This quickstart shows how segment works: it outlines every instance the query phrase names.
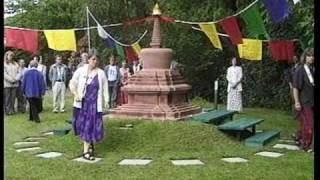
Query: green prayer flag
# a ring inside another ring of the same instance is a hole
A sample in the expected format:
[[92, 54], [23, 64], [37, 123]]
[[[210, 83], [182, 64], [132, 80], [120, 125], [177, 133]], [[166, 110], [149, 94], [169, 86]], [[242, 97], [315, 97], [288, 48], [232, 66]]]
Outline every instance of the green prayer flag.
[[116, 43], [116, 49], [117, 53], [121, 58], [123, 61], [125, 58], [125, 54], [123, 49], [122, 46]]
[[240, 17], [244, 20], [246, 25], [246, 29], [248, 32], [250, 36], [260, 37], [259, 36], [259, 35], [263, 35], [267, 38], [269, 38], [269, 36], [266, 31], [264, 26], [263, 21], [259, 13], [258, 9], [256, 5], [254, 5], [241, 14], [240, 13]]

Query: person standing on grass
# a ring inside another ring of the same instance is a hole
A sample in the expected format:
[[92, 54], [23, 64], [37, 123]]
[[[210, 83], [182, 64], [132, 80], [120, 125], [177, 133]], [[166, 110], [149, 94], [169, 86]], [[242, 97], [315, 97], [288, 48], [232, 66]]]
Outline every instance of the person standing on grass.
[[44, 78], [46, 85], [47, 88], [47, 83], [46, 79], [47, 75], [46, 77], [47, 72], [47, 68], [46, 65], [43, 64], [43, 60], [41, 55], [40, 58], [41, 59], [39, 59], [37, 68], [39, 72], [40, 71], [41, 72]]
[[19, 86], [17, 90], [17, 98], [18, 108], [18, 112], [25, 113], [26, 111], [26, 97], [25, 97], [23, 92], [22, 85], [24, 77], [24, 75], [27, 70], [27, 68], [25, 66], [25, 61], [22, 59], [20, 59], [18, 63], [19, 63]]
[[65, 102], [65, 93], [66, 89], [67, 73], [67, 67], [66, 65], [62, 63], [62, 56], [60, 55], [56, 55], [56, 63], [54, 64], [50, 67], [49, 76], [52, 85], [53, 99], [53, 111], [54, 113], [58, 113], [58, 112], [62, 113], [66, 110], [64, 110]]
[[46, 89], [46, 87], [44, 79], [42, 73], [37, 70], [37, 67], [38, 63], [35, 59], [30, 62], [30, 68], [29, 70], [25, 72], [24, 77], [22, 83], [22, 90], [29, 103], [29, 115], [30, 113], [29, 120], [31, 121], [35, 121], [36, 123], [40, 123], [40, 120], [39, 113], [42, 112], [42, 96], [44, 96]]
[[115, 58], [112, 54], [109, 59], [109, 65], [107, 65], [104, 69], [104, 71], [108, 81], [109, 91], [110, 98], [109, 107], [111, 108], [116, 108], [117, 94], [120, 84], [121, 76], [119, 68], [115, 63]]
[[227, 93], [228, 91], [227, 100], [227, 110], [232, 111], [236, 111], [241, 112], [242, 110], [242, 85], [241, 83], [243, 75], [242, 70], [242, 68], [239, 63], [235, 57], [234, 56], [231, 60], [232, 66], [230, 66], [227, 70], [227, 75], [226, 77], [228, 82], [228, 86]]
[[301, 66], [299, 66], [295, 73], [293, 81], [293, 92], [295, 104], [295, 108], [297, 112], [300, 123], [300, 129], [298, 130], [296, 139], [302, 149], [309, 152], [313, 152], [313, 123], [314, 117], [313, 119], [314, 97], [313, 91], [314, 85], [314, 52], [313, 48], [310, 48], [305, 50], [305, 51], [301, 57]]
[[19, 65], [14, 60], [14, 52], [12, 51], [7, 51], [4, 55], [4, 104], [4, 111], [6, 115], [13, 115], [15, 112], [15, 104], [17, 89], [19, 85]]
[[108, 86], [108, 82], [106, 77], [104, 71], [98, 67], [99, 58], [95, 52], [90, 52], [89, 57], [88, 64], [83, 66], [76, 70], [69, 84], [70, 91], [74, 96], [74, 102], [73, 104], [74, 108], [72, 122], [75, 134], [78, 135], [84, 144], [83, 153], [83, 158], [90, 160], [94, 160], [94, 145], [92, 144], [102, 140], [104, 135], [103, 123], [103, 119], [102, 115], [103, 111], [103, 107], [108, 109], [109, 101]]
[[77, 68], [79, 68], [86, 64], [88, 64], [88, 53], [84, 52], [82, 53], [81, 54], [81, 60], [79, 64], [78, 63]]
[[129, 68], [127, 66], [126, 62], [122, 62], [122, 65], [120, 69], [121, 79], [121, 85], [119, 89], [117, 101], [119, 106], [120, 105], [127, 104], [128, 102], [128, 94], [122, 90], [121, 91], [121, 87], [122, 87], [126, 85], [127, 85], [128, 81], [128, 80], [130, 76]]

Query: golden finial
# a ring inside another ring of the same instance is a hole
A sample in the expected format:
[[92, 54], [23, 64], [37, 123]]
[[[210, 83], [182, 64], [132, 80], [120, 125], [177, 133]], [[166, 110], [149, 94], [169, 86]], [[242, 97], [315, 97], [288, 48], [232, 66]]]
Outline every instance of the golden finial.
[[157, 2], [155, 6], [154, 6], [152, 15], [161, 15], [161, 11]]

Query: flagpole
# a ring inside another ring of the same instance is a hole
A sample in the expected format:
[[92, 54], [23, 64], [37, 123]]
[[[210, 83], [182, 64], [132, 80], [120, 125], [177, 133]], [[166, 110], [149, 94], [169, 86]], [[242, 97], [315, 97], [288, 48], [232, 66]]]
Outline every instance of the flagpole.
[[88, 6], [86, 6], [86, 10], [87, 20], [87, 29], [88, 27], [87, 32], [88, 38], [88, 42], [89, 52], [91, 50], [90, 37], [90, 31], [89, 26], [90, 28], [89, 17], [89, 13]]

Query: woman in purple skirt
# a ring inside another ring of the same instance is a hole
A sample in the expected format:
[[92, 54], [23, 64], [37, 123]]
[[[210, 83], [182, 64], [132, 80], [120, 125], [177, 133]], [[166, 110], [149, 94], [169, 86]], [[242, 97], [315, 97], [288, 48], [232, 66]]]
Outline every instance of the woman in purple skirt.
[[80, 139], [84, 142], [83, 157], [88, 160], [94, 160], [94, 147], [93, 143], [99, 142], [103, 139], [104, 133], [102, 112], [103, 114], [103, 108], [108, 108], [109, 97], [108, 90], [108, 82], [105, 75], [104, 71], [98, 68], [98, 57], [95, 52], [90, 52], [88, 62], [89, 63], [77, 69], [74, 73], [70, 81], [69, 86], [70, 90], [74, 96], [74, 101], [73, 105], [74, 107], [72, 124], [76, 135], [79, 135]]

